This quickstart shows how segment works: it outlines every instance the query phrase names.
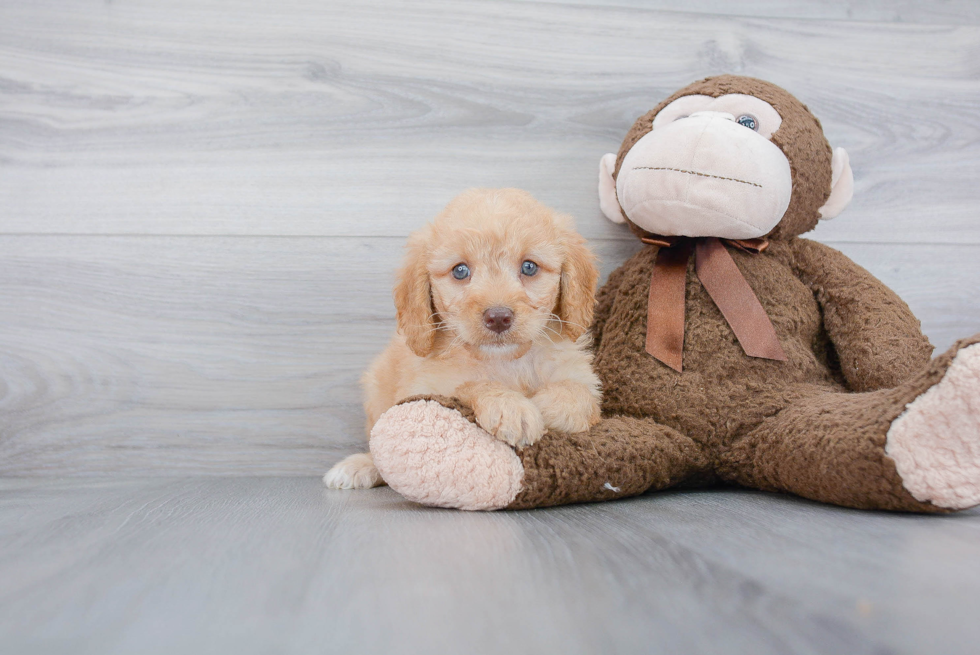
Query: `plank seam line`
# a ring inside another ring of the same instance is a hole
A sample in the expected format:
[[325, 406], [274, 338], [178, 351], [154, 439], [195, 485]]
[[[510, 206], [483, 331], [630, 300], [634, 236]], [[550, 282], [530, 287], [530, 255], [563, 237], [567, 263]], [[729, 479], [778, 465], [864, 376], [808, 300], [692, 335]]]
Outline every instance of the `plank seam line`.
[[[64, 233], [60, 232], [42, 233], [10, 233], [0, 232], [0, 238], [70, 238], [68, 237], [95, 239], [100, 238], [137, 238], [142, 239], [161, 238], [190, 239], [311, 239], [392, 240], [405, 241], [409, 235], [361, 235], [339, 234], [198, 234], [176, 233]], [[934, 241], [879, 241], [836, 239], [814, 239], [804, 234], [803, 237], [826, 244], [896, 246], [980, 246], [980, 241], [958, 241], [954, 242]], [[621, 242], [628, 243], [637, 241], [632, 235], [614, 236], [585, 236], [589, 242]]]

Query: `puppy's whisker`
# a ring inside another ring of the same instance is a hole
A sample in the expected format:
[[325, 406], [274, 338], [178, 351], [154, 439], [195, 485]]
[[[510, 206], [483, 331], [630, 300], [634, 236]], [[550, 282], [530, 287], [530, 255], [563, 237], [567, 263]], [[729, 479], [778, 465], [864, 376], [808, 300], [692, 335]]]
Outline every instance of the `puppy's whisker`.
[[433, 321], [435, 322], [429, 321], [431, 322], [427, 322], [419, 324], [412, 324], [411, 327], [446, 327], [450, 324], [446, 321]]
[[545, 324], [539, 334], [543, 335], [545, 330], [549, 331], [553, 333], [557, 336], [562, 336], [561, 332]]
[[549, 314], [550, 319], [555, 321], [562, 325], [568, 324], [572, 326], [577, 327], [583, 330], [587, 330], [587, 327], [577, 323], [570, 321], [562, 319], [552, 312], [551, 314]]
[[430, 324], [416, 324], [407, 326], [407, 327], [424, 328], [430, 328], [436, 331], [454, 331], [452, 327], [447, 325], [439, 325], [433, 326]]
[[557, 314], [549, 313], [548, 316], [554, 320], [564, 324], [565, 323], [578, 327], [585, 327], [580, 324], [560, 318]]

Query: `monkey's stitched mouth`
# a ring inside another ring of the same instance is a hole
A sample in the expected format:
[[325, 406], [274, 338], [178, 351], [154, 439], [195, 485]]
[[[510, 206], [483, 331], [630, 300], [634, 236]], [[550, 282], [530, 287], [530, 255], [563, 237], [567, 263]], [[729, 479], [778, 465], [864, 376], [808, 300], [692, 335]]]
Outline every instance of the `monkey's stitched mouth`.
[[735, 178], [719, 176], [700, 172], [668, 167], [644, 167], [635, 167], [634, 170], [668, 171], [676, 172], [711, 178], [728, 181], [732, 181], [760, 188], [763, 188], [762, 185], [756, 183]]

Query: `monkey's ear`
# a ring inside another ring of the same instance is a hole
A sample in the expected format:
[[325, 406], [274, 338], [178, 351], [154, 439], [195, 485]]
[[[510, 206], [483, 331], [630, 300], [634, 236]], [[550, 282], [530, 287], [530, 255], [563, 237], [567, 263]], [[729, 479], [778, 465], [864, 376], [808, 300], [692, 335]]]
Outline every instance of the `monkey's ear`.
[[409, 240], [407, 256], [398, 274], [398, 278], [393, 294], [395, 304], [398, 330], [405, 338], [408, 346], [418, 357], [424, 357], [431, 353], [434, 347], [435, 327], [434, 318], [435, 310], [433, 306], [429, 276], [425, 261], [424, 245], [421, 239], [414, 236]]
[[613, 153], [608, 153], [602, 157], [600, 161], [598, 190], [601, 210], [608, 219], [615, 223], [624, 223], [626, 219], [622, 213], [616, 193], [616, 184], [613, 176], [617, 155]]
[[839, 215], [849, 203], [853, 196], [854, 179], [847, 152], [842, 147], [834, 148], [832, 160], [832, 187], [830, 196], [824, 205], [820, 208], [819, 212], [822, 220], [829, 220]]

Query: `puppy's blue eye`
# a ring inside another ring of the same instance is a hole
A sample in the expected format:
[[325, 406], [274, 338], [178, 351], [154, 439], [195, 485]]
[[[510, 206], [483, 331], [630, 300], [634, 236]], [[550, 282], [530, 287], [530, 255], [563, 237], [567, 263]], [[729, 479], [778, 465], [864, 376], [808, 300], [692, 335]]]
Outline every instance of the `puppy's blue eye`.
[[522, 274], [527, 276], [531, 276], [535, 275], [538, 271], [538, 265], [532, 261], [528, 260], [523, 262], [521, 269]]
[[455, 266], [452, 270], [452, 275], [455, 279], [460, 280], [467, 279], [470, 275], [470, 271], [467, 265], [462, 263]]
[[758, 130], [758, 124], [756, 118], [750, 115], [742, 115], [738, 117], [736, 122], [743, 126], [756, 131]]

